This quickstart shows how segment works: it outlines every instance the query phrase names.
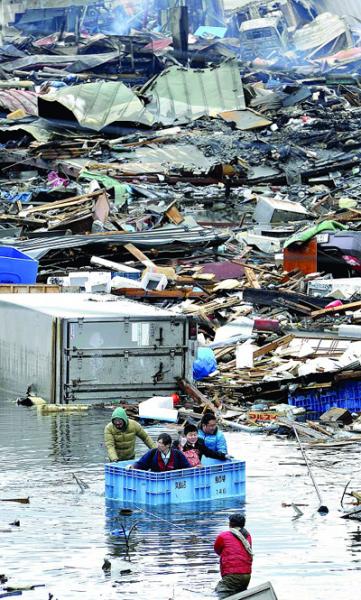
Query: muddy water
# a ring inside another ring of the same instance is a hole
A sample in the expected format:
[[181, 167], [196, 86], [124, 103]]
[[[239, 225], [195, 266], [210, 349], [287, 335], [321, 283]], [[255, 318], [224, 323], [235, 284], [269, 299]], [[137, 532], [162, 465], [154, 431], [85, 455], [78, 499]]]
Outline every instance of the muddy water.
[[[211, 547], [216, 534], [226, 526], [228, 513], [243, 507], [234, 499], [183, 507], [144, 510], [139, 506], [131, 516], [120, 516], [118, 506], [105, 503], [103, 492], [103, 465], [105, 457], [102, 434], [110, 412], [92, 411], [86, 414], [40, 416], [36, 410], [15, 406], [12, 399], [0, 398], [1, 498], [30, 497], [30, 505], [0, 502], [0, 573], [6, 573], [10, 582], [40, 584], [44, 586], [23, 593], [23, 599], [48, 600], [50, 592], [58, 600], [83, 598], [87, 600], [107, 599], [175, 600], [196, 599], [209, 600], [214, 597], [212, 590], [218, 579], [218, 561]], [[255, 554], [252, 586], [271, 580], [280, 600], [354, 600], [360, 597], [361, 565], [361, 529], [357, 522], [340, 519], [340, 499], [345, 482], [352, 478], [354, 489], [361, 489], [361, 468], [358, 449], [323, 451], [310, 451], [311, 461], [317, 461], [314, 470], [324, 502], [331, 509], [327, 517], [317, 514], [318, 500], [294, 442], [243, 433], [227, 433], [230, 451], [237, 457], [247, 460], [247, 526], [253, 536]], [[296, 519], [293, 507], [282, 507], [282, 503], [304, 503], [302, 516]], [[128, 530], [135, 524], [131, 537], [128, 557], [121, 528]], [[101, 568], [106, 555], [112, 563], [111, 575], [104, 574]], [[82, 492], [74, 478], [73, 474], [90, 486]], [[155, 436], [162, 430], [172, 428], [150, 427], [150, 434]], [[16, 519], [20, 519], [20, 527], [8, 526]]]

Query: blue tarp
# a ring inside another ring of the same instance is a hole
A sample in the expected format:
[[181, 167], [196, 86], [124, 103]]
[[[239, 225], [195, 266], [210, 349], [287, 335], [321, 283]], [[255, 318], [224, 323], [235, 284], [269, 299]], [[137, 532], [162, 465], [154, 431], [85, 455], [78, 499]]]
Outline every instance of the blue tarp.
[[225, 27], [200, 26], [199, 26], [197, 30], [195, 31], [194, 35], [200, 37], [210, 38], [211, 37], [222, 38], [224, 37], [227, 30], [227, 28]]
[[200, 347], [202, 348], [198, 348], [197, 357], [193, 364], [193, 380], [198, 381], [206, 377], [216, 370], [217, 370], [217, 364], [215, 356], [213, 350], [210, 348]]

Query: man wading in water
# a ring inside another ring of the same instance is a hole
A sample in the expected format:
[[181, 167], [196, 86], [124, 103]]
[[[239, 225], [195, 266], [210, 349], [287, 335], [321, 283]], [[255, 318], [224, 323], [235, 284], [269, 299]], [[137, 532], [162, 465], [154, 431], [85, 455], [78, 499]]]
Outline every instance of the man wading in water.
[[229, 596], [246, 590], [249, 584], [251, 577], [253, 556], [251, 536], [245, 528], [245, 517], [241, 514], [234, 514], [229, 517], [229, 530], [219, 534], [214, 543], [214, 550], [220, 557], [220, 567], [222, 579], [217, 585], [215, 589], [219, 599], [223, 600]]

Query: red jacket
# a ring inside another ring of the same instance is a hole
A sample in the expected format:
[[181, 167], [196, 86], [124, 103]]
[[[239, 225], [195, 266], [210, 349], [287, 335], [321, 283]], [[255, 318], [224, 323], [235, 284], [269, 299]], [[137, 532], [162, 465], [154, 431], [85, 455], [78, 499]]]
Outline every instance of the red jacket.
[[[214, 550], [220, 557], [220, 564], [221, 576], [223, 577], [230, 574], [251, 574], [252, 570], [252, 557], [246, 550], [240, 540], [229, 531], [223, 531], [216, 539], [214, 545]], [[249, 543], [252, 544], [252, 540], [249, 533], [246, 538]]]

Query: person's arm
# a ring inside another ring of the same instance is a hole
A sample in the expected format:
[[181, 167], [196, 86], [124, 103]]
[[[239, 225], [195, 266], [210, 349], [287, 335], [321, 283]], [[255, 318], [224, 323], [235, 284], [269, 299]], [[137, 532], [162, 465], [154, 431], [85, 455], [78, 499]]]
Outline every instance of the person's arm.
[[220, 452], [225, 455], [228, 453], [227, 447], [227, 443], [224, 434], [219, 429], [217, 433], [217, 437], [216, 448], [218, 452]]
[[115, 439], [113, 434], [108, 427], [109, 426], [106, 426], [104, 432], [104, 440], [108, 455], [110, 461], [112, 462], [119, 461], [118, 456], [115, 445]]
[[156, 444], [143, 428], [138, 424], [138, 427], [136, 433], [137, 437], [139, 437], [149, 449], [151, 449], [156, 448]]
[[212, 450], [205, 445], [203, 440], [199, 439], [198, 442], [198, 446], [200, 451], [201, 457], [200, 455], [200, 459], [203, 455], [210, 458], [214, 458], [220, 460], [226, 460], [226, 456], [224, 453]]
[[214, 551], [220, 556], [223, 550], [224, 546], [222, 535], [221, 534], [217, 536], [217, 537], [214, 544]]
[[132, 465], [133, 470], [134, 469], [145, 470], [145, 471], [151, 469], [152, 458], [153, 454], [152, 450], [149, 450]]

